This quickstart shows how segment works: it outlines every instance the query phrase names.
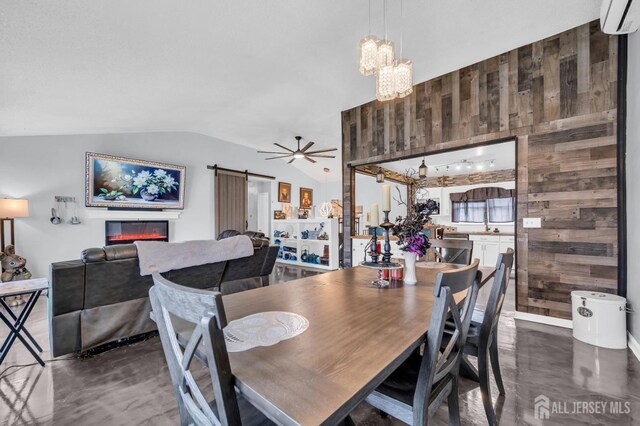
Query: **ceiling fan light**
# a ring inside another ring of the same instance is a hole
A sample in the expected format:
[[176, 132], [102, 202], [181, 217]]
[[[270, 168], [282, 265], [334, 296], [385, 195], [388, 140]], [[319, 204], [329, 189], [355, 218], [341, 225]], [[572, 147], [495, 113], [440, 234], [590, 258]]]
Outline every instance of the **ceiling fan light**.
[[376, 174], [376, 182], [379, 183], [384, 183], [385, 179], [385, 177], [384, 173], [381, 168], [378, 168], [378, 170]]
[[377, 44], [377, 65], [379, 69], [385, 66], [390, 66], [394, 65], [395, 59], [395, 45], [393, 41], [385, 40], [380, 40]]
[[395, 89], [398, 97], [404, 97], [412, 93], [413, 89], [413, 76], [412, 61], [408, 59], [399, 59], [394, 68], [395, 77], [394, 75]]
[[360, 64], [359, 69], [361, 74], [365, 76], [369, 76], [374, 74], [377, 68], [378, 62], [378, 47], [379, 39], [374, 36], [370, 35], [360, 40]]
[[395, 87], [395, 73], [393, 65], [386, 65], [379, 68], [376, 74], [376, 98], [380, 101], [386, 101], [391, 100], [396, 98], [397, 94]]
[[297, 159], [301, 159], [305, 157], [305, 155], [301, 152], [297, 152], [293, 154], [293, 157]]
[[428, 171], [428, 169], [424, 161], [425, 160], [422, 160], [422, 164], [419, 167], [419, 176], [420, 178], [424, 178], [427, 177]]

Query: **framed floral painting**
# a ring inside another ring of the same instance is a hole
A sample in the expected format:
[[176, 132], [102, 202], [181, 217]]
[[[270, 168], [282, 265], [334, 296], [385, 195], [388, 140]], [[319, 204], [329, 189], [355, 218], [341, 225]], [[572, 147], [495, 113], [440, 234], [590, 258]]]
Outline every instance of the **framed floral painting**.
[[85, 181], [85, 206], [90, 207], [106, 207], [140, 209], [184, 209], [184, 203], [186, 167], [119, 157], [102, 154], [86, 152]]

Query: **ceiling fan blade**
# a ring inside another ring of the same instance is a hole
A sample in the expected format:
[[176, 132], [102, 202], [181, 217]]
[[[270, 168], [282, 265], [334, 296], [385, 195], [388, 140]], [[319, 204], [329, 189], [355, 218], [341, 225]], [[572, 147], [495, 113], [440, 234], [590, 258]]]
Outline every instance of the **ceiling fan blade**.
[[257, 151], [258, 153], [275, 154], [285, 155], [289, 155], [290, 154], [286, 152], [282, 152], [266, 151]]
[[287, 154], [283, 155], [277, 156], [265, 158], [265, 160], [277, 159], [282, 158], [287, 158], [292, 156], [294, 154]]
[[321, 150], [313, 151], [306, 152], [306, 154], [314, 154], [328, 152], [337, 151], [337, 148], [334, 148], [330, 149], [325, 149]]
[[310, 157], [323, 158], [336, 158], [335, 156], [331, 155], [312, 154], [311, 154], [305, 154]]
[[275, 143], [273, 144], [292, 153], [294, 152], [294, 151], [278, 143]]
[[311, 163], [315, 163], [317, 162], [309, 157], [305, 156], [304, 158], [308, 161], [313, 162]]
[[288, 163], [289, 164], [290, 164], [295, 161], [296, 158], [295, 157], [291, 159]]
[[310, 141], [300, 150], [303, 152], [304, 152], [311, 147], [314, 143], [315, 142]]

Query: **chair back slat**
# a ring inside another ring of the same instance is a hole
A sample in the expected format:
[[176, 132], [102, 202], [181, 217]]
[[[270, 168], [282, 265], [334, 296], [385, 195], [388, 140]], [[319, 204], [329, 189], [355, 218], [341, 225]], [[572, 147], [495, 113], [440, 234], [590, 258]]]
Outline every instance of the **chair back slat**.
[[509, 248], [506, 253], [500, 253], [496, 267], [496, 272], [487, 304], [481, 328], [481, 337], [488, 338], [490, 332], [497, 327], [502, 307], [505, 299], [511, 272], [514, 260], [514, 250]]
[[471, 240], [457, 239], [448, 239], [434, 239], [430, 240], [430, 246], [435, 256], [437, 261], [445, 263], [452, 263], [456, 264], [469, 265], [472, 259], [473, 241]]
[[[158, 273], [153, 274], [154, 285], [149, 292], [152, 307], [153, 317], [157, 325], [171, 377], [174, 390], [180, 411], [181, 424], [214, 425], [230, 425], [241, 424], [233, 377], [225, 344], [223, 329], [227, 323], [221, 293], [185, 287], [174, 283], [164, 278]], [[191, 365], [197, 351], [202, 349], [203, 344], [215, 397], [216, 413], [209, 405], [200, 387], [195, 380], [190, 370]], [[172, 316], [179, 318], [193, 325], [193, 331], [183, 351], [177, 339], [177, 333], [172, 320]]]
[[[425, 347], [413, 401], [413, 424], [426, 424], [434, 403], [443, 399], [441, 394], [452, 388], [446, 384], [457, 379], [457, 378], [473, 310], [475, 304], [482, 275], [478, 270], [479, 260], [475, 258], [471, 265], [455, 270], [440, 272], [436, 280], [434, 291], [435, 299]], [[452, 336], [445, 350], [440, 352], [446, 320], [451, 318], [456, 326]], [[457, 303], [454, 295], [460, 295], [465, 299]]]

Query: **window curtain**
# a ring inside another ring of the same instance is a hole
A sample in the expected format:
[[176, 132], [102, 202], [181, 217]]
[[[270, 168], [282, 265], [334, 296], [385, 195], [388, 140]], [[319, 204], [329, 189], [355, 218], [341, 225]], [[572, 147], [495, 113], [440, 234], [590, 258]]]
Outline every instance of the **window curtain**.
[[486, 201], [452, 201], [452, 222], [461, 222], [484, 223], [486, 216]]
[[495, 198], [487, 200], [489, 222], [496, 223], [515, 222], [515, 198]]

